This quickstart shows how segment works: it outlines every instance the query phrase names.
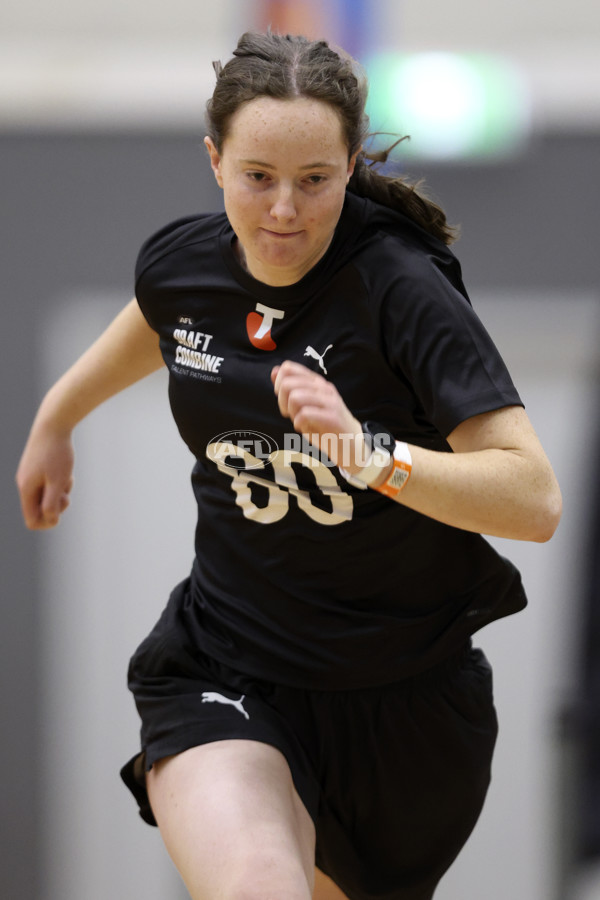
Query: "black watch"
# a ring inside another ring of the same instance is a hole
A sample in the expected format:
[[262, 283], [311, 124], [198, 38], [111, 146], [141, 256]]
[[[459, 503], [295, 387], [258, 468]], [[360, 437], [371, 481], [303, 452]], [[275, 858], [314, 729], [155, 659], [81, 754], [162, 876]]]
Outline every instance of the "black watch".
[[394, 436], [388, 428], [381, 424], [373, 421], [368, 420], [361, 423], [361, 426], [369, 454], [377, 449], [388, 452], [392, 457], [394, 452], [396, 440]]
[[366, 461], [359, 474], [351, 475], [340, 466], [339, 469], [344, 478], [353, 486], [363, 489], [367, 488], [379, 480], [383, 469], [388, 468], [392, 462], [396, 443], [394, 435], [384, 426], [378, 423], [370, 421], [365, 421], [361, 425], [366, 447]]

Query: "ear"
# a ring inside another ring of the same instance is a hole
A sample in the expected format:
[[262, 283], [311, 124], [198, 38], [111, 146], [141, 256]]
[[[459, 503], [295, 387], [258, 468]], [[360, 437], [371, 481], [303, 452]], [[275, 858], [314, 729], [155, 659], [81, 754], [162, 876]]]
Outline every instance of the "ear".
[[348, 183], [353, 174], [357, 159], [358, 156], [362, 149], [361, 147], [350, 157], [348, 165], [346, 182]]
[[209, 154], [211, 167], [214, 173], [218, 185], [222, 188], [223, 184], [221, 170], [221, 157], [214, 143], [210, 137], [206, 136], [203, 140]]

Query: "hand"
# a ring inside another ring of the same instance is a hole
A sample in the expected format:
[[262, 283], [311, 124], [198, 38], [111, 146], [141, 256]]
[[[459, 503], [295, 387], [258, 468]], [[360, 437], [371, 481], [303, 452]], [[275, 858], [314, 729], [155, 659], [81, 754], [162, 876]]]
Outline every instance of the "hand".
[[26, 526], [33, 530], [49, 529], [58, 524], [61, 515], [69, 505], [69, 496], [73, 482], [72, 476], [74, 457], [70, 432], [66, 433], [54, 430], [50, 427], [34, 422], [17, 471], [16, 480], [19, 491], [23, 516]]
[[361, 468], [355, 464], [355, 458], [361, 459], [364, 446], [364, 439], [360, 422], [353, 416], [333, 384], [319, 374], [297, 362], [286, 361], [273, 369], [271, 375], [281, 414], [291, 419], [294, 429], [327, 454], [334, 463], [354, 472]]

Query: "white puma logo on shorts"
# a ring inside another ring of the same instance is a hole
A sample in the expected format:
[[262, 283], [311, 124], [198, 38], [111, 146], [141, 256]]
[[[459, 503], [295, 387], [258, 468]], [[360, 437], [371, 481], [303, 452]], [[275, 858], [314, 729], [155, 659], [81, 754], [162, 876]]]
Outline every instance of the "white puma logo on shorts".
[[251, 718], [244, 708], [242, 704], [245, 698], [244, 694], [237, 700], [230, 699], [217, 692], [203, 692], [202, 697], [202, 703], [209, 702], [215, 702], [233, 706], [247, 719]]

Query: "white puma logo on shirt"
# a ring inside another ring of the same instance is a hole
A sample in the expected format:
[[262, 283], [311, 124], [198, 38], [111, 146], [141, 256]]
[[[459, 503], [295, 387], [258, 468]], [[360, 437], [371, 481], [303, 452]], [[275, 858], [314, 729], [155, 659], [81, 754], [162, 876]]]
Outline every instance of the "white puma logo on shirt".
[[202, 697], [202, 703], [209, 702], [215, 702], [234, 706], [246, 719], [250, 719], [249, 715], [243, 707], [242, 703], [245, 698], [244, 694], [237, 700], [230, 699], [217, 692], [203, 692]]
[[324, 351], [323, 354], [319, 354], [312, 346], [307, 346], [305, 351], [304, 356], [308, 356], [314, 359], [318, 360], [320, 366], [325, 375], [327, 375], [327, 369], [326, 369], [323, 361], [326, 353], [334, 346], [330, 344]]

